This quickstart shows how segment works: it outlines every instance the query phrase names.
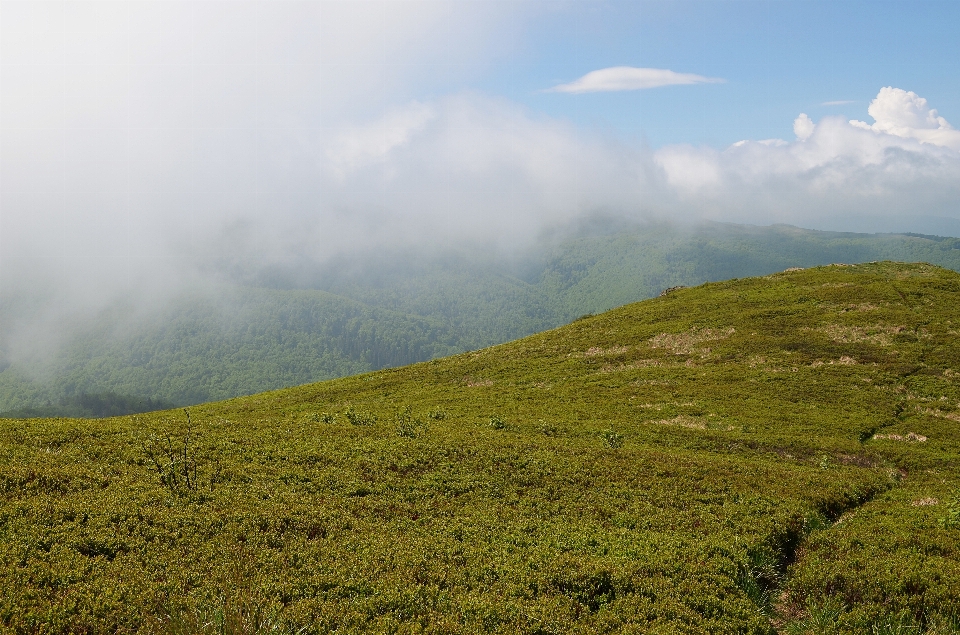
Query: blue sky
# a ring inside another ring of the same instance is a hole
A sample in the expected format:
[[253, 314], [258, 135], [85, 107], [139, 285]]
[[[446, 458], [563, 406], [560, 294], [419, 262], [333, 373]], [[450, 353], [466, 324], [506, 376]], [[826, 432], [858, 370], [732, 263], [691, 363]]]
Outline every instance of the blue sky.
[[[561, 3], [525, 22], [523, 41], [508, 58], [497, 60], [486, 75], [464, 85], [507, 97], [532, 109], [618, 134], [643, 136], [654, 146], [675, 143], [726, 145], [742, 139], [790, 138], [793, 119], [802, 111], [817, 119], [824, 114], [841, 114], [849, 118], [865, 119], [867, 107], [882, 86], [894, 86], [919, 93], [948, 118], [960, 122], [960, 2], [677, 1]], [[588, 72], [611, 66], [651, 67], [723, 78], [727, 83], [579, 95], [542, 93], [537, 90], [572, 80]], [[844, 105], [823, 106], [832, 101], [851, 101]]]

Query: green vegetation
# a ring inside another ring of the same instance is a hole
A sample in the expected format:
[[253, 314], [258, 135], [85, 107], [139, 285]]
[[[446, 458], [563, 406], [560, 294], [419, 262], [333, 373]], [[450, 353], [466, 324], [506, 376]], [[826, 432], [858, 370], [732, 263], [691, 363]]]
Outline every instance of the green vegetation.
[[[715, 224], [686, 229], [665, 225], [597, 225], [550, 239], [508, 258], [493, 251], [480, 254], [369, 256], [359, 262], [331, 263], [311, 277], [300, 271], [259, 279], [247, 275], [248, 286], [231, 286], [203, 295], [185, 296], [138, 319], [136, 306], [116, 305], [66, 337], [63, 351], [37, 369], [26, 363], [5, 361], [0, 349], [0, 415], [84, 416], [141, 412], [153, 408], [152, 402], [187, 405], [411, 363], [477, 349], [569, 323], [572, 319], [657, 295], [665, 289], [730, 278], [763, 275], [790, 267], [883, 260], [924, 261], [960, 271], [960, 239], [910, 235], [874, 235], [808, 231], [786, 226], [761, 227]], [[112, 394], [116, 403], [127, 401], [129, 409], [98, 412], [78, 406], [79, 396]], [[10, 336], [17, 306], [0, 306], [0, 331]]]
[[957, 633], [960, 629], [960, 532], [956, 524], [960, 478], [960, 274], [929, 265], [870, 264], [818, 268], [681, 289], [511, 343], [414, 365], [178, 410], [104, 420], [35, 419], [2, 421], [0, 435], [0, 625], [14, 633], [136, 632], [153, 633]]
[[83, 392], [61, 398], [57, 404], [47, 404], [37, 407], [27, 407], [2, 413], [4, 417], [19, 418], [54, 417], [74, 417], [97, 418], [119, 416], [127, 414], [172, 408], [176, 404], [148, 398], [135, 398], [110, 392], [91, 394]]
[[[88, 409], [76, 408], [79, 395], [112, 393], [116, 402], [136, 403], [153, 399], [176, 405], [190, 404], [391, 366], [459, 352], [448, 329], [434, 320], [377, 309], [318, 290], [231, 289], [216, 296], [185, 297], [133, 329], [124, 320], [128, 307], [119, 307], [100, 316], [101, 320], [69, 340], [64, 351], [38, 381], [25, 369], [13, 364], [0, 373], [0, 404], [4, 404], [6, 416], [17, 416], [16, 410], [38, 411], [46, 415], [89, 416]], [[154, 409], [149, 407], [126, 410], [123, 414]], [[146, 395], [137, 399], [123, 395]]]

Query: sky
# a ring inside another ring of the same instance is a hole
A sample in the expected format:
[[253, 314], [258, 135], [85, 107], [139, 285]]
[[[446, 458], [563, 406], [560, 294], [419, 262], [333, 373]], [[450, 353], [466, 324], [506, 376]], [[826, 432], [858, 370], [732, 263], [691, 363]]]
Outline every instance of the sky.
[[516, 249], [551, 227], [594, 213], [689, 222], [711, 220], [863, 231], [960, 232], [960, 37], [960, 3], [925, 1], [511, 1], [507, 0], [242, 2], [17, 2], [0, 0], [0, 299], [51, 288], [44, 302], [93, 309], [128, 288], [173, 289], [239, 267], [310, 261], [399, 246], [432, 248], [487, 243]]
[[918, 93], [946, 114], [960, 112], [960, 86], [957, 82], [960, 60], [956, 32], [960, 10], [954, 2], [779, 1], [585, 3], [570, 6], [534, 28], [536, 49], [523, 52], [531, 62], [529, 82], [544, 85], [566, 82], [595, 70], [615, 66], [649, 67], [724, 79], [724, 83], [647, 90], [598, 93], [581, 100], [561, 100], [559, 95], [533, 93], [518, 86], [511, 96], [536, 109], [587, 125], [645, 136], [654, 147], [678, 143], [707, 144], [719, 148], [743, 139], [792, 138], [791, 121], [802, 111], [817, 119], [831, 115], [864, 119], [868, 105], [882, 86], [893, 86]]

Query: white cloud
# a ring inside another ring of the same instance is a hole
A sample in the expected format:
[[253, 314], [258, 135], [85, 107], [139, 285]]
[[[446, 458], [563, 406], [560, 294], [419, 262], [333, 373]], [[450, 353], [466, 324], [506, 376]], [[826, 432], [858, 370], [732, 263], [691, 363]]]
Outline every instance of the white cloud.
[[391, 151], [409, 142], [412, 136], [424, 128], [438, 114], [432, 105], [415, 102], [408, 106], [391, 112], [382, 117], [373, 125], [352, 125], [344, 127], [336, 136], [325, 144], [325, 156], [328, 166], [341, 180], [354, 170], [370, 164], [384, 161]]
[[473, 240], [515, 243], [530, 240], [543, 228], [600, 209], [637, 214], [644, 198], [656, 190], [655, 182], [645, 171], [657, 171], [642, 152], [582, 133], [564, 121], [534, 115], [511, 102], [468, 92], [436, 100], [428, 104], [415, 103], [395, 110], [365, 124], [346, 128], [332, 141], [323, 165], [325, 205], [314, 219], [328, 249], [395, 243], [459, 244]]
[[953, 128], [916, 94], [892, 88], [881, 89], [869, 112], [879, 122], [873, 126], [829, 116], [815, 122], [803, 113], [793, 122], [797, 141], [771, 144], [764, 141], [740, 141], [723, 150], [670, 145], [655, 152], [654, 159], [676, 196], [673, 209], [682, 214], [739, 222], [789, 222], [803, 226], [827, 228], [844, 226], [844, 219], [859, 218], [888, 219], [908, 219], [917, 215], [957, 218], [956, 200], [960, 200], [960, 153], [953, 150]]
[[960, 152], [914, 139], [854, 126], [842, 117], [826, 117], [816, 122], [804, 113], [794, 121], [795, 140], [772, 139], [744, 140], [723, 149], [670, 144], [655, 151], [628, 145], [578, 129], [567, 122], [533, 113], [510, 101], [466, 91], [456, 95], [391, 108], [379, 116], [328, 131], [316, 168], [318, 203], [277, 208], [250, 218], [255, 247], [264, 259], [313, 259], [400, 244], [415, 248], [486, 241], [512, 245], [533, 239], [542, 229], [599, 210], [633, 217], [659, 216], [683, 220], [708, 219], [755, 223], [786, 222], [812, 227], [830, 227], [857, 214], [908, 218], [919, 210], [930, 215], [956, 217], [956, 201], [960, 199]]
[[575, 94], [593, 92], [604, 92], [638, 90], [674, 85], [685, 85], [707, 83], [721, 83], [726, 80], [716, 78], [710, 78], [695, 74], [679, 73], [665, 69], [643, 68], [620, 66], [593, 71], [570, 83], [552, 87], [549, 91]]
[[928, 106], [926, 99], [919, 96], [914, 92], [892, 87], [883, 87], [870, 105], [867, 111], [875, 121], [872, 125], [858, 120], [850, 120], [851, 125], [863, 129], [904, 138], [916, 139], [921, 142], [960, 150], [960, 131], [955, 129], [933, 109]]
[[[532, 238], [541, 228], [599, 209], [632, 217], [659, 216], [683, 220], [710, 219], [753, 223], [787, 222], [810, 227], [837, 227], [843, 220], [860, 216], [909, 218], [919, 212], [953, 218], [960, 195], [960, 152], [914, 139], [853, 126], [844, 117], [825, 117], [818, 122], [803, 113], [794, 121], [795, 140], [770, 139], [741, 141], [724, 149], [671, 144], [654, 151], [626, 146], [579, 130], [560, 120], [535, 115], [508, 101], [468, 92], [426, 103], [413, 103], [362, 125], [344, 129], [330, 147], [348, 149], [344, 155], [329, 152], [324, 163], [325, 208], [317, 217], [326, 245], [387, 244], [395, 240], [452, 244], [473, 239], [519, 241]], [[351, 152], [369, 139], [375, 151]], [[402, 131], [384, 136], [383, 129]]]
[[[337, 214], [349, 215], [352, 192], [338, 184], [336, 175], [383, 159], [426, 124], [431, 106], [403, 108], [364, 135], [346, 134], [360, 121], [375, 118], [418, 95], [442, 93], [448, 85], [467, 83], [519, 47], [527, 18], [546, 9], [535, 3], [457, 3], [380, 0], [368, 2], [207, 2], [197, 1], [106, 3], [82, 0], [64, 3], [1, 3], [0, 37], [3, 74], [3, 117], [0, 123], [0, 176], [4, 189], [0, 209], [0, 306], [8, 306], [7, 297], [48, 295], [35, 305], [56, 314], [99, 310], [114, 298], [177, 293], [208, 274], [195, 269], [224, 236], [237, 235], [243, 227], [267, 228], [249, 244], [274, 258], [290, 245], [299, 245], [316, 260], [329, 250], [360, 245], [338, 244]], [[11, 332], [0, 328], [0, 357], [10, 348]], [[369, 197], [364, 202], [382, 211], [384, 204]], [[331, 147], [332, 139], [346, 140], [347, 146]]]
[[802, 141], [808, 139], [813, 133], [815, 128], [815, 124], [809, 116], [802, 112], [793, 123], [793, 130], [797, 138]]
[[683, 192], [693, 192], [716, 187], [722, 185], [722, 169], [718, 150], [705, 147], [698, 148], [688, 145], [674, 145], [665, 147], [656, 153], [656, 162], [663, 169], [668, 185]]

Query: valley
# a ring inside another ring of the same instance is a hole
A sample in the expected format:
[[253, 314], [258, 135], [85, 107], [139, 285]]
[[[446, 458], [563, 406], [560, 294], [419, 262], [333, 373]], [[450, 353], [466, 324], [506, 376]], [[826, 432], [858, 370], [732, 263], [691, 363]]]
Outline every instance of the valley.
[[[482, 348], [567, 324], [575, 318], [655, 296], [667, 288], [839, 262], [852, 263], [880, 260], [923, 261], [960, 271], [960, 239], [898, 234], [856, 234], [805, 230], [787, 226], [760, 227], [715, 223], [689, 227], [651, 223], [642, 225], [599, 219], [544, 236], [539, 243], [509, 252], [494, 249], [478, 251], [368, 254], [318, 265], [276, 269], [251, 267], [202, 290], [184, 290], [155, 307], [145, 310], [135, 296], [123, 297], [86, 319], [77, 319], [36, 342], [18, 341], [19, 325], [46, 322], [31, 303], [5, 303], [0, 310], [0, 414], [7, 416], [112, 416], [169, 406], [183, 406], [412, 363]], [[53, 352], [33, 355], [55, 337], [62, 342]]]

